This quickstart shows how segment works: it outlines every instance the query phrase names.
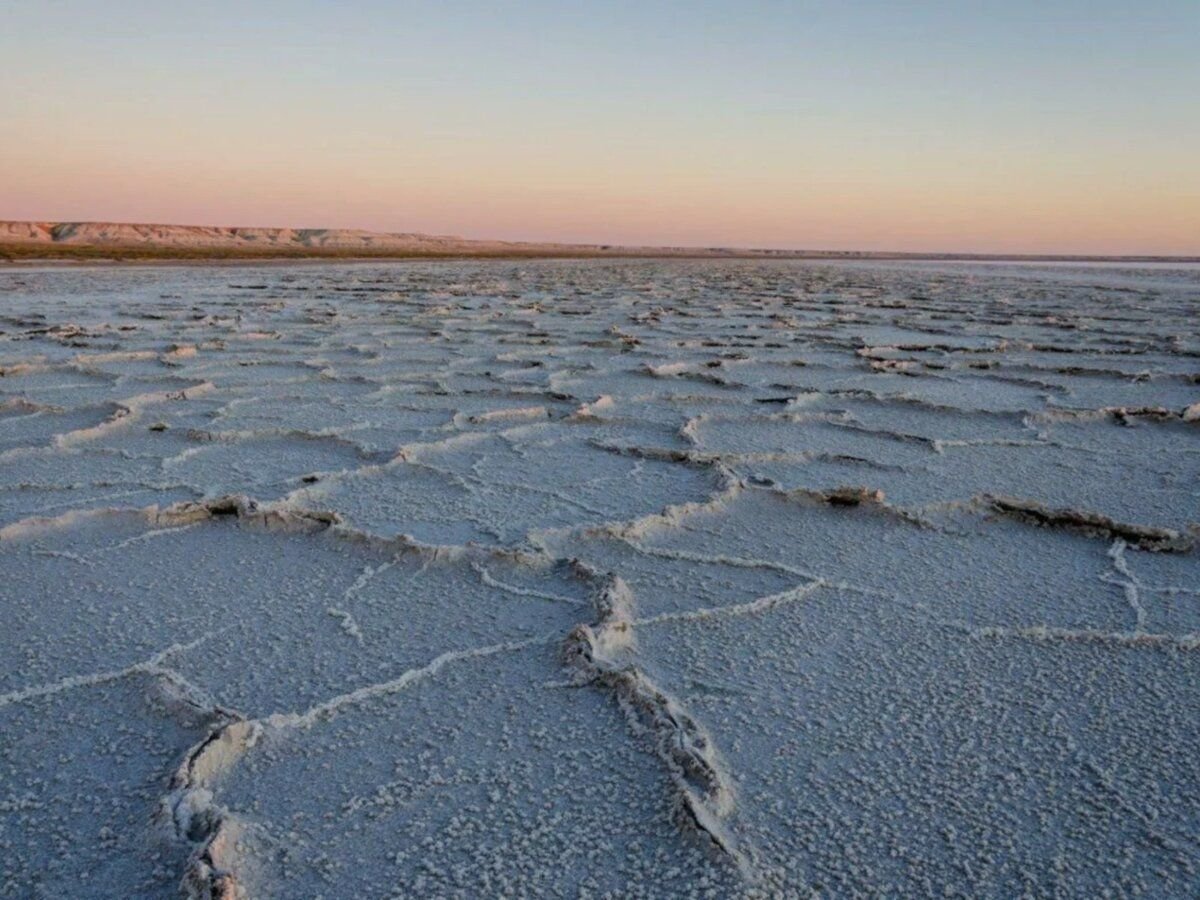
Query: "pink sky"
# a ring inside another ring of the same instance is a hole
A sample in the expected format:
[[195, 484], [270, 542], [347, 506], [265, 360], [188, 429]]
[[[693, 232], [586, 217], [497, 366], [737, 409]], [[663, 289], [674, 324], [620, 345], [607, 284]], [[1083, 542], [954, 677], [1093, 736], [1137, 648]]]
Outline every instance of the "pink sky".
[[533, 2], [520, 16], [485, 5], [419, 13], [372, 1], [339, 10], [319, 5], [177, 7], [129, 1], [115, 9], [78, 3], [21, 5], [8, 12], [0, 38], [7, 79], [0, 97], [0, 218], [353, 228], [459, 234], [467, 237], [637, 244], [988, 252], [1200, 255], [1200, 117], [1193, 114], [1200, 67], [1193, 47], [1200, 5], [1174, 2], [1137, 12], [1102, 1], [1086, 19], [1057, 20], [1049, 8], [1029, 1], [980, 10], [906, 11], [882, 2], [840, 12], [767, 3], [702, 3], [706, 15], [686, 17], [671, 3], [589, 10]]
[[165, 146], [155, 157], [130, 159], [102, 147], [83, 154], [51, 151], [16, 159], [11, 148], [4, 151], [6, 167], [20, 169], [22, 177], [5, 191], [0, 215], [6, 218], [332, 227], [459, 234], [470, 237], [639, 244], [728, 245], [763, 247], [1017, 252], [1194, 254], [1200, 251], [1200, 196], [1149, 175], [1137, 180], [1117, 176], [1086, 183], [1016, 172], [1010, 177], [971, 179], [953, 168], [892, 173], [799, 162], [786, 179], [778, 167], [751, 178], [743, 171], [715, 172], [701, 160], [637, 168], [634, 161], [606, 169], [595, 159], [553, 166], [513, 159], [476, 158], [412, 165], [386, 158], [355, 163], [318, 156], [296, 162], [193, 145]]

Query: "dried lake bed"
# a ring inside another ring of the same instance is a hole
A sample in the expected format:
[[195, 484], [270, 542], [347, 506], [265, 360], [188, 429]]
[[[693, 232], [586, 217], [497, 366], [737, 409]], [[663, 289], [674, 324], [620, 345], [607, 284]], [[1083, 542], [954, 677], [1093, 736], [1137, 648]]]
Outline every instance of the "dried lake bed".
[[367, 264], [0, 269], [0, 896], [11, 897], [671, 896], [1195, 896], [1200, 881], [1200, 267], [1068, 265], [559, 260]]

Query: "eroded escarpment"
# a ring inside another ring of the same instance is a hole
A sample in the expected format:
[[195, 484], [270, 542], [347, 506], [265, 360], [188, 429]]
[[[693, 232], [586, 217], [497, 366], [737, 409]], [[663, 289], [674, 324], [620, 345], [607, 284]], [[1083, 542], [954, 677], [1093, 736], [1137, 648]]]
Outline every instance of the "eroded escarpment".
[[0, 882], [20, 893], [166, 895], [180, 887], [192, 896], [579, 894], [762, 896], [953, 892], [974, 895], [1195, 892], [1200, 861], [1194, 834], [1199, 615], [1196, 279], [1189, 270], [613, 262], [9, 272], [0, 276], [0, 601], [9, 625], [0, 641], [0, 723], [14, 739], [1, 749]]

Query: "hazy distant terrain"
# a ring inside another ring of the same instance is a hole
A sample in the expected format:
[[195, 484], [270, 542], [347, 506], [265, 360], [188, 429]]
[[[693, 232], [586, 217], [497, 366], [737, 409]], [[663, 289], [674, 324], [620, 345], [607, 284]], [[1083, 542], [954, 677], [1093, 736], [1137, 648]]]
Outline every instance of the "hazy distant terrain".
[[[648, 257], [858, 259], [1085, 259], [1089, 257], [1058, 257], [939, 253], [893, 253], [864, 251], [784, 250], [714, 247], [667, 247], [498, 241], [413, 233], [383, 233], [349, 229], [315, 229], [137, 224], [102, 222], [56, 222], [0, 221], [0, 261], [51, 259], [116, 259], [121, 260], [263, 258], [330, 258], [515, 257]], [[1149, 260], [1155, 257], [1108, 257], [1125, 260]]]
[[[64, 255], [107, 254], [123, 257], [143, 255], [167, 257], [238, 255], [285, 256], [456, 256], [655, 255], [729, 255], [732, 251], [709, 249], [613, 247], [609, 246], [470, 240], [458, 237], [408, 233], [384, 233], [342, 229], [247, 228], [103, 223], [0, 222], [0, 248], [12, 256]], [[757, 255], [777, 255], [769, 251], [752, 251]]]
[[[173, 897], [358, 897], [1197, 896], [1200, 883], [1200, 268], [705, 260], [495, 260], [328, 265], [18, 268], [0, 270], [0, 897]], [[332, 246], [453, 240], [416, 236], [167, 230], [146, 240]], [[59, 243], [127, 239], [100, 226], [58, 235]]]

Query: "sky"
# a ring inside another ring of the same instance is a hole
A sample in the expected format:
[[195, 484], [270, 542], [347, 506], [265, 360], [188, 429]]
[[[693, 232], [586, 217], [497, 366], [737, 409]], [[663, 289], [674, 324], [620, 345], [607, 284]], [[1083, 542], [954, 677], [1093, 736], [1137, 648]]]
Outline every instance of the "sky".
[[0, 0], [0, 218], [368, 228], [493, 238], [634, 244], [924, 251], [1200, 254], [1200, 4], [1199, 0], [946, 2], [485, 2], [215, 2]]

